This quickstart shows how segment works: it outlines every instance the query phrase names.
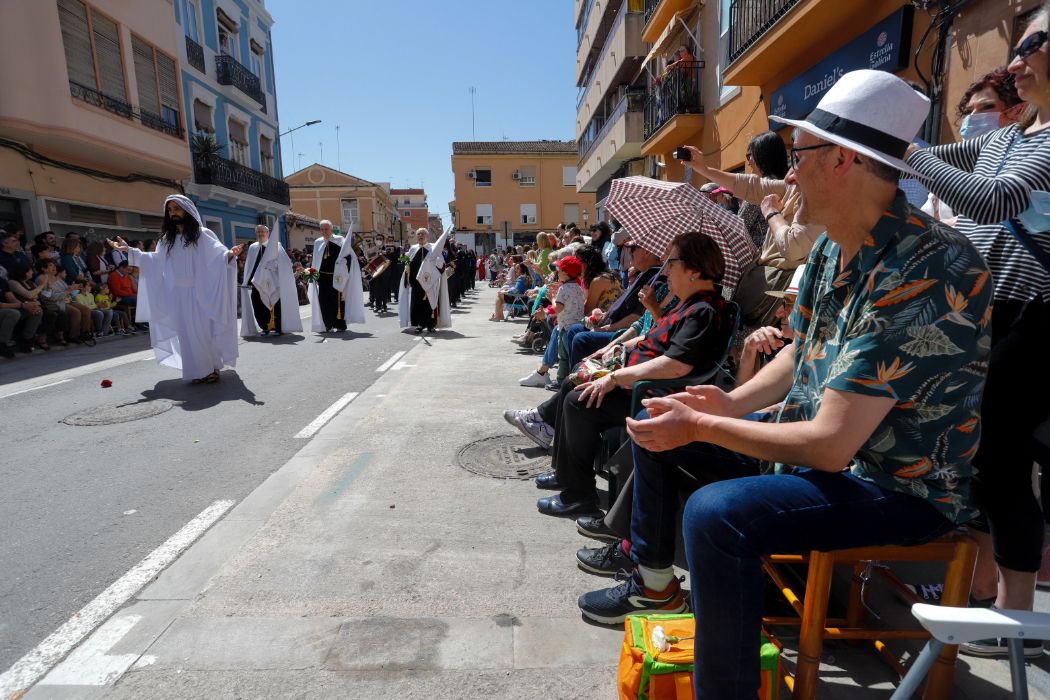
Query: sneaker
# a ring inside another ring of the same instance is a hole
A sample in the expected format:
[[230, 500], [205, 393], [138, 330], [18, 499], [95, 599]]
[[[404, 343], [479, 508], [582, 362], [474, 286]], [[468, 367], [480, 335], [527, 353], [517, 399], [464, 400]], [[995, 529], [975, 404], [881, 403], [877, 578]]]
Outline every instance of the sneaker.
[[[959, 653], [970, 656], [989, 658], [1008, 658], [1009, 652], [1006, 638], [990, 638], [963, 643], [959, 647]], [[1043, 652], [1043, 640], [1024, 639], [1023, 644], [1023, 656], [1027, 659], [1042, 658]]]
[[610, 530], [606, 524], [603, 516], [601, 517], [586, 516], [576, 519], [578, 533], [596, 540], [610, 542], [620, 542], [621, 538]]
[[541, 374], [537, 371], [533, 371], [530, 375], [522, 378], [518, 382], [520, 386], [529, 387], [543, 387], [547, 384], [548, 380], [547, 376], [545, 374]]
[[634, 567], [634, 563], [625, 550], [630, 544], [625, 540], [608, 544], [604, 547], [594, 548], [580, 548], [576, 554], [577, 562], [580, 568], [590, 573], [603, 576], [615, 576], [618, 572], [630, 573]]
[[542, 421], [535, 422], [531, 421], [524, 421], [519, 428], [520, 431], [543, 449], [548, 451], [551, 449], [554, 437], [554, 431], [552, 427], [546, 423]]
[[645, 588], [636, 570], [623, 578], [622, 582], [613, 588], [594, 591], [581, 595], [578, 604], [584, 616], [598, 623], [611, 625], [622, 624], [627, 615], [652, 613], [665, 614], [684, 613], [688, 607], [677, 577], [673, 579], [664, 591], [653, 591]]
[[507, 422], [518, 430], [522, 430], [522, 424], [526, 422], [543, 422], [537, 408], [520, 410], [508, 409], [504, 411], [503, 416]]
[[547, 382], [544, 386], [545, 389], [552, 392], [558, 392], [560, 389], [560, 384], [556, 381], [552, 380]]
[[129, 333], [126, 329], [119, 329], [118, 333], [122, 336], [126, 336], [130, 334]]
[[905, 587], [911, 591], [915, 595], [927, 603], [935, 603], [940, 601], [943, 590], [943, 583], [938, 583], [934, 584], [905, 584]]

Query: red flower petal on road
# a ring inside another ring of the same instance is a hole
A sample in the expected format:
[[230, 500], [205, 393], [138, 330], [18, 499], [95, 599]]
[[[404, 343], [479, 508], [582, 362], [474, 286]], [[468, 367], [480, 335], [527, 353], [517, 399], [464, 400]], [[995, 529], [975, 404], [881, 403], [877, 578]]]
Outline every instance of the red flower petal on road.
[[112, 384], [111, 380], [107, 379], [103, 379], [101, 382], [101, 387], [104, 388], [109, 388], [113, 385]]

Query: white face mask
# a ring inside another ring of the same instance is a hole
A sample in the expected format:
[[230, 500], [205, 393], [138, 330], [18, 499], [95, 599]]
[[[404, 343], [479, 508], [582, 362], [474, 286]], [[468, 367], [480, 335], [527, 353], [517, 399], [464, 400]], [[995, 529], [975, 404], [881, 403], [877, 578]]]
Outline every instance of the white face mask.
[[963, 120], [960, 131], [962, 138], [967, 140], [978, 137], [996, 130], [1000, 127], [1002, 112], [984, 112], [982, 113], [973, 113], [966, 116]]

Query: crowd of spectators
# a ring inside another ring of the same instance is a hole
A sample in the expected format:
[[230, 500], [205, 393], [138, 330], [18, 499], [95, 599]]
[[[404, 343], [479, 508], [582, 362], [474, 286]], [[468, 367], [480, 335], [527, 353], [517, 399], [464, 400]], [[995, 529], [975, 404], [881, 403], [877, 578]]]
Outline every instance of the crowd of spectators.
[[[134, 322], [138, 280], [138, 269], [129, 267], [126, 256], [118, 251], [104, 249], [102, 242], [92, 241], [85, 246], [78, 233], [69, 233], [60, 243], [53, 232], [45, 231], [27, 241], [24, 230], [7, 231], [0, 229], [0, 357], [9, 358], [39, 350], [48, 351], [53, 345], [66, 346], [71, 344], [94, 345], [100, 337], [133, 335], [147, 327]], [[155, 241], [134, 240], [130, 244], [144, 250], [155, 249]]]
[[[753, 697], [757, 688], [762, 554], [882, 544], [918, 544], [965, 525], [982, 546], [970, 604], [1031, 610], [1039, 565], [1046, 567], [1042, 511], [1032, 486], [1032, 464], [1042, 456], [1032, 434], [1048, 417], [1044, 387], [1018, 397], [1015, 382], [1030, 385], [1050, 325], [1050, 235], [1044, 202], [1050, 197], [1050, 69], [1046, 36], [1050, 3], [1044, 4], [1006, 70], [987, 75], [969, 94], [964, 113], [992, 112], [993, 118], [974, 120], [963, 142], [892, 155], [855, 145], [854, 136], [800, 124], [789, 150], [776, 133], [759, 134], [747, 145], [748, 174], [728, 173], [709, 167], [700, 149], [690, 148], [692, 171], [708, 180], [707, 196], [743, 217], [761, 255], [749, 264], [731, 302], [719, 292], [725, 264], [717, 244], [700, 232], [683, 232], [658, 256], [627, 231], [592, 225], [589, 240], [571, 225], [537, 239], [536, 245], [496, 251], [486, 260], [492, 286], [500, 287], [493, 321], [503, 321], [509, 308], [528, 319], [525, 333], [511, 339], [534, 351], [545, 347], [543, 361], [520, 384], [556, 392], [531, 408], [504, 411], [504, 419], [552, 457], [552, 470], [536, 478], [536, 487], [557, 492], [536, 502], [541, 514], [575, 518], [578, 532], [607, 544], [578, 551], [577, 564], [587, 572], [620, 579], [619, 585], [579, 596], [582, 614], [599, 623], [620, 624], [629, 613], [697, 612], [696, 679], [712, 697]], [[837, 90], [854, 96], [869, 90], [907, 114], [906, 123], [876, 116], [905, 145], [926, 117], [929, 102], [901, 80], [875, 70], [847, 74]], [[906, 167], [950, 213], [953, 230], [910, 203], [898, 185]], [[692, 578], [691, 601], [672, 569], [680, 532]], [[962, 644], [963, 654], [1006, 656], [1005, 640], [990, 639]], [[642, 381], [660, 382], [664, 390], [634, 403], [631, 390]], [[611, 476], [608, 503], [600, 504], [595, 475]], [[1002, 84], [1014, 76], [1030, 109], [1018, 109], [1021, 100]], [[1026, 640], [1025, 655], [1042, 654], [1042, 642]]]

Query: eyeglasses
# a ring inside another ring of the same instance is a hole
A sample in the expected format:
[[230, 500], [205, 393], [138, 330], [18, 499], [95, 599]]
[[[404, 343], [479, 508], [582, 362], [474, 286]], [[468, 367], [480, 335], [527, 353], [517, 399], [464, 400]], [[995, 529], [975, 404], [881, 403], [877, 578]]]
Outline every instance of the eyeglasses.
[[665, 265], [669, 268], [670, 268], [672, 262], [682, 262], [683, 260], [682, 258], [678, 257], [671, 257], [666, 260]]
[[831, 147], [835, 146], [835, 144], [827, 143], [807, 147], [795, 148], [790, 149], [790, 157], [793, 167], [797, 168], [800, 162], [800, 158], [798, 154], [802, 152], [807, 151]]
[[1048, 35], [1046, 31], [1037, 31], [1028, 37], [1017, 47], [1012, 49], [1010, 53], [1010, 61], [1027, 58], [1041, 49], [1048, 39]]

